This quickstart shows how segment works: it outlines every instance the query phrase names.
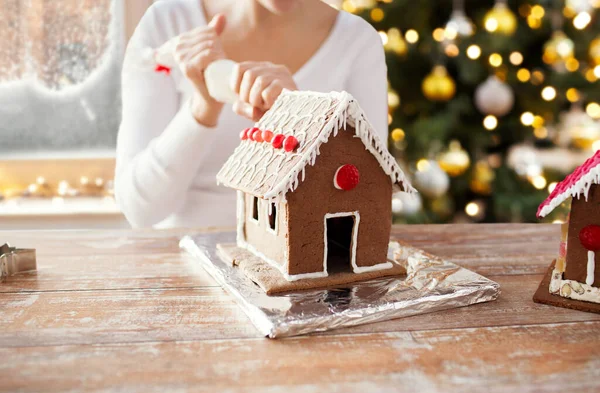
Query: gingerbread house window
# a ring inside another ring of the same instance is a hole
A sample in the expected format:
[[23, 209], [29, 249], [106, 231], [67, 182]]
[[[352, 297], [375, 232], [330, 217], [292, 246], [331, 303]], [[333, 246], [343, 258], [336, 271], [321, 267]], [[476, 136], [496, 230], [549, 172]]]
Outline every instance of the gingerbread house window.
[[269, 230], [274, 233], [277, 233], [277, 207], [275, 203], [271, 203], [269, 207], [269, 209], [267, 213], [268, 215]]
[[257, 197], [253, 197], [252, 212], [252, 220], [258, 223], [259, 219], [259, 202]]

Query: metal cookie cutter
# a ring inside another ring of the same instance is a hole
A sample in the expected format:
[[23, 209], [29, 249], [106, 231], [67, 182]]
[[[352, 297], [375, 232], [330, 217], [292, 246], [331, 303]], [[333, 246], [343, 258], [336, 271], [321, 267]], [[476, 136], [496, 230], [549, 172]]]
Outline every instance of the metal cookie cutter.
[[23, 272], [35, 270], [37, 266], [36, 261], [36, 253], [35, 249], [19, 249], [5, 244], [0, 247], [0, 278], [11, 276]]

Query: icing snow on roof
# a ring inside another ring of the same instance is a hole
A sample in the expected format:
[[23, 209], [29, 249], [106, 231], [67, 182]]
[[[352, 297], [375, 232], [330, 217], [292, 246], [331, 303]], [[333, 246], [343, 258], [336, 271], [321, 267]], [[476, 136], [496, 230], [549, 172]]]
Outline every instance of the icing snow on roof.
[[600, 184], [600, 151], [597, 151], [596, 153], [558, 184], [547, 199], [538, 207], [537, 217], [544, 217], [550, 213], [558, 206], [570, 197], [578, 197], [583, 193], [587, 201], [589, 190], [593, 184]]
[[296, 189], [300, 181], [304, 180], [306, 166], [315, 164], [321, 145], [337, 134], [340, 129], [345, 130], [347, 125], [354, 127], [356, 136], [360, 138], [368, 151], [376, 158], [384, 172], [391, 177], [393, 183], [410, 193], [415, 192], [398, 164], [374, 131], [360, 107], [350, 94], [343, 92], [321, 93], [283, 91], [273, 106], [255, 126], [261, 130], [269, 130], [276, 134], [295, 137], [299, 143], [297, 149], [291, 152], [274, 148], [271, 143], [254, 141], [250, 139], [243, 140], [219, 172], [217, 178], [218, 183], [266, 199], [285, 199], [285, 194]]

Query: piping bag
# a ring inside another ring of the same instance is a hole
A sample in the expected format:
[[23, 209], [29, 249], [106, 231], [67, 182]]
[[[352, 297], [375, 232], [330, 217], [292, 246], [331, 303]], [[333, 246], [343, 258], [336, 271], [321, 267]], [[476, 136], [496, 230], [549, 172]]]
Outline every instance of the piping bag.
[[[206, 69], [204, 73], [208, 93], [216, 100], [223, 103], [233, 104], [238, 99], [237, 95], [231, 88], [233, 74], [236, 62], [226, 59], [213, 61]], [[143, 55], [143, 59], [154, 64], [156, 72], [163, 72], [169, 75], [173, 68], [178, 67], [173, 55], [177, 37], [168, 41], [160, 47], [156, 49], [147, 49]]]

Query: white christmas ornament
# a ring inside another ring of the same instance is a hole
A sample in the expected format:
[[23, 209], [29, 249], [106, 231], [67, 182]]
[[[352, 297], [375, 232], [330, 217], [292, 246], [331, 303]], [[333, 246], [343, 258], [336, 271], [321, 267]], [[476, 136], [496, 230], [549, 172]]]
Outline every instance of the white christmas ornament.
[[427, 197], [434, 198], [440, 197], [448, 191], [450, 184], [450, 180], [448, 174], [440, 168], [437, 162], [433, 160], [429, 160], [422, 170], [418, 170], [415, 174], [414, 184], [418, 191]]
[[502, 116], [507, 114], [512, 108], [514, 104], [514, 96], [513, 92], [509, 86], [494, 76], [490, 76], [487, 80], [478, 87], [475, 92], [475, 103], [480, 112], [487, 115], [489, 114], [497, 116]]
[[474, 32], [473, 24], [469, 18], [466, 15], [463, 10], [454, 10], [451, 14], [448, 22], [445, 27], [446, 34], [450, 40], [456, 37], [456, 35], [463, 37], [471, 36]]
[[410, 194], [403, 192], [401, 192], [394, 195], [392, 201], [392, 211], [396, 214], [400, 214], [405, 216], [409, 216], [413, 215], [417, 213], [421, 210], [422, 206], [422, 202], [421, 197], [417, 194]]
[[522, 145], [517, 145], [511, 148], [508, 153], [507, 163], [509, 167], [513, 169], [519, 176], [528, 178], [538, 176], [542, 174], [542, 166], [536, 150], [529, 145], [521, 144]]

